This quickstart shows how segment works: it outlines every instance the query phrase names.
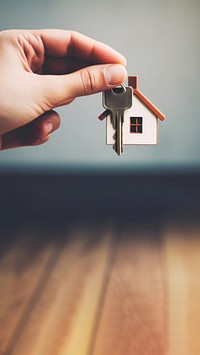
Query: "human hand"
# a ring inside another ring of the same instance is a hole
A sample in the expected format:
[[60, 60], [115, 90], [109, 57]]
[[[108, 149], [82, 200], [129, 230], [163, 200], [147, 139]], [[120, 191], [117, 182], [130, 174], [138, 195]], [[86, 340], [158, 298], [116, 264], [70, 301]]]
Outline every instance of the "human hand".
[[123, 56], [110, 47], [76, 32], [61, 30], [12, 30], [0, 32], [0, 150], [23, 146], [44, 144], [49, 138], [50, 134], [60, 126], [60, 117], [52, 108], [71, 103], [78, 96], [88, 95], [109, 89], [124, 82], [126, 78], [126, 61]]

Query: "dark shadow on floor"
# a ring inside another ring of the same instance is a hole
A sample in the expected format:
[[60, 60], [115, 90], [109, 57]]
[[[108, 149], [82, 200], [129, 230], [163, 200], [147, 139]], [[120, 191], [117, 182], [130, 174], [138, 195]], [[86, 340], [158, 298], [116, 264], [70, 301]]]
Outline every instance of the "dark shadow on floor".
[[63, 232], [75, 226], [89, 226], [97, 231], [111, 225], [118, 233], [121, 229], [138, 230], [157, 230], [167, 223], [177, 223], [181, 221], [194, 221], [198, 222], [200, 214], [200, 172], [173, 172], [123, 174], [105, 173], [95, 173], [91, 174], [83, 173], [72, 174], [62, 173], [11, 173], [5, 172], [0, 174], [0, 216], [1, 230], [0, 235], [1, 251], [12, 242], [17, 232], [22, 230], [37, 231], [37, 237], [41, 239], [41, 245], [51, 238], [62, 238]]

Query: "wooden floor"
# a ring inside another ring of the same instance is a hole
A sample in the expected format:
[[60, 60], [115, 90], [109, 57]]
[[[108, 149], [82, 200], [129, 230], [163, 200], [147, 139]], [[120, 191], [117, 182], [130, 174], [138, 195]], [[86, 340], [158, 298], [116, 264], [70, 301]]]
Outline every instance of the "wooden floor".
[[[132, 176], [118, 177], [113, 185], [113, 176], [48, 176], [15, 175], [3, 174], [0, 178], [1, 207], [0, 264], [0, 355], [7, 355], [178, 355], [200, 355], [200, 265], [199, 176], [182, 175], [158, 176]], [[115, 209], [117, 197], [121, 203], [119, 209]], [[114, 197], [117, 190], [119, 195]]]

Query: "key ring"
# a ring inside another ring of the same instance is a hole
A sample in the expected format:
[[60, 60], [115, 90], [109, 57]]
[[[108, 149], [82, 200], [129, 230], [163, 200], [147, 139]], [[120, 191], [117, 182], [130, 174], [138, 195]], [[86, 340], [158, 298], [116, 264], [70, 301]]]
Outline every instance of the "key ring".
[[120, 84], [120, 85], [111, 89], [112, 93], [116, 95], [120, 94], [122, 92], [118, 92], [114, 90], [120, 87], [121, 87], [124, 93], [126, 92], [126, 88], [124, 84]]
[[124, 84], [119, 85], [122, 87], [124, 92], [126, 92], [126, 88]]

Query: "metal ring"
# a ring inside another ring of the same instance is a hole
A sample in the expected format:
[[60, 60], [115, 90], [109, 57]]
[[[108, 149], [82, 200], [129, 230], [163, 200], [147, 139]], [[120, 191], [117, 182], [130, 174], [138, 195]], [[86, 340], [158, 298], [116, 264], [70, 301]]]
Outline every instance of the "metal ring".
[[[126, 86], [123, 84], [118, 85], [121, 86], [124, 92], [126, 92]], [[117, 87], [115, 87], [111, 89], [112, 93], [116, 95], [118, 94], [113, 90]]]
[[126, 86], [123, 84], [119, 85], [122, 87], [124, 92], [126, 92]]

